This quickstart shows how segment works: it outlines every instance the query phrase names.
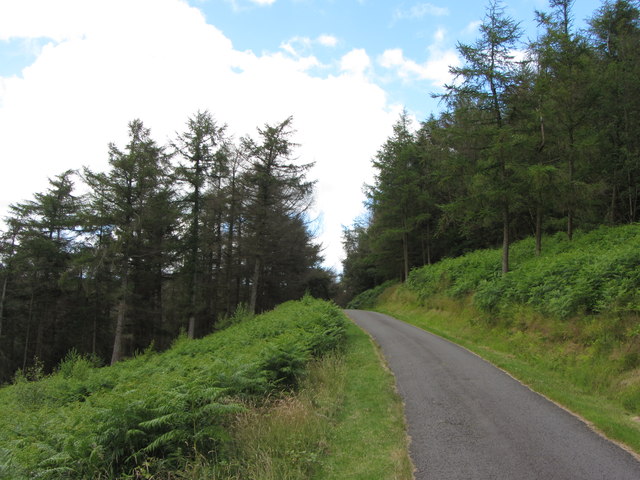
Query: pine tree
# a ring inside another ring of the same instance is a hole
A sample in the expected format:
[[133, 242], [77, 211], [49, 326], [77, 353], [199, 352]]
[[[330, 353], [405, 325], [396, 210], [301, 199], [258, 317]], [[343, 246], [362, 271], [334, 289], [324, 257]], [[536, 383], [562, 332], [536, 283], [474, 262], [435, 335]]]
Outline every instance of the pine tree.
[[[393, 134], [379, 150], [373, 162], [376, 171], [375, 184], [367, 189], [368, 199], [373, 221], [372, 228], [377, 232], [374, 249], [381, 253], [380, 261], [385, 262], [386, 256], [393, 272], [393, 265], [403, 265], [399, 277], [405, 280], [408, 276], [410, 265], [410, 237], [415, 231], [419, 209], [417, 202], [420, 192], [421, 176], [418, 153], [407, 112], [403, 111], [393, 128]], [[402, 252], [398, 256], [395, 252]]]
[[[85, 178], [91, 188], [90, 199], [98, 225], [93, 226], [102, 236], [107, 235], [112, 237], [107, 244], [111, 250], [109, 254], [114, 265], [114, 273], [119, 278], [118, 299], [111, 363], [115, 363], [137, 349], [145, 348], [153, 338], [153, 334], [161, 320], [163, 267], [167, 260], [163, 245], [175, 223], [174, 194], [168, 173], [169, 167], [166, 155], [150, 136], [150, 132], [139, 119], [129, 123], [129, 142], [123, 152], [112, 143], [109, 147], [109, 162], [112, 169], [107, 173], [95, 173], [85, 169]], [[103, 237], [99, 242], [106, 243]]]
[[563, 205], [566, 212], [566, 230], [569, 240], [573, 237], [576, 214], [581, 206], [587, 203], [588, 195], [586, 172], [588, 165], [585, 157], [590, 134], [589, 119], [594, 112], [590, 108], [594, 100], [589, 86], [590, 56], [585, 39], [573, 30], [572, 4], [574, 0], [550, 0], [551, 14], [537, 12], [539, 24], [545, 28], [545, 32], [535, 47], [539, 70], [537, 90], [541, 100], [541, 115], [544, 119], [546, 136], [546, 149], [550, 150], [549, 155], [562, 160], [565, 164], [564, 172]]
[[[450, 107], [458, 111], [458, 116], [465, 116], [465, 122], [473, 129], [468, 133], [472, 138], [476, 168], [474, 176], [470, 180], [471, 194], [476, 205], [490, 210], [482, 213], [501, 217], [503, 245], [502, 270], [505, 274], [509, 269], [509, 252], [511, 219], [513, 206], [516, 201], [517, 189], [514, 184], [516, 165], [511, 162], [512, 158], [510, 141], [512, 137], [507, 115], [509, 92], [516, 86], [517, 64], [514, 59], [513, 51], [517, 46], [521, 33], [518, 24], [504, 13], [504, 8], [498, 0], [492, 0], [480, 28], [480, 36], [473, 45], [458, 44], [458, 50], [465, 63], [462, 67], [451, 68], [451, 72], [459, 82], [446, 86], [447, 92], [444, 96]], [[467, 203], [466, 208], [471, 209], [472, 205]]]
[[178, 136], [173, 147], [186, 163], [180, 163], [176, 171], [178, 178], [187, 187], [181, 200], [186, 210], [183, 215], [187, 220], [185, 227], [184, 246], [188, 253], [185, 259], [185, 273], [187, 277], [189, 302], [188, 337], [195, 338], [197, 328], [197, 319], [203, 308], [202, 303], [203, 294], [201, 290], [203, 269], [205, 261], [204, 250], [205, 245], [204, 236], [215, 235], [213, 248], [218, 252], [217, 261], [218, 269], [216, 280], [219, 284], [222, 246], [221, 230], [222, 226], [222, 209], [219, 202], [214, 201], [215, 211], [211, 214], [213, 222], [209, 227], [214, 232], [203, 232], [203, 227], [206, 198], [219, 198], [222, 192], [222, 180], [226, 177], [228, 169], [228, 142], [225, 136], [226, 125], [218, 126], [210, 113], [206, 111], [197, 113], [187, 121], [187, 130]]
[[618, 0], [614, 2], [606, 2], [590, 21], [596, 61], [593, 89], [598, 91], [596, 104], [598, 115], [594, 116], [594, 129], [600, 133], [599, 146], [599, 157], [602, 161], [604, 170], [609, 172], [608, 185], [610, 197], [607, 217], [611, 223], [626, 222], [633, 223], [640, 218], [639, 206], [640, 192], [640, 96], [638, 90], [638, 78], [640, 78], [640, 11], [636, 2]]
[[268, 124], [258, 129], [259, 141], [246, 137], [242, 139], [242, 148], [248, 160], [247, 170], [244, 177], [248, 243], [253, 271], [250, 282], [251, 290], [249, 301], [249, 310], [254, 313], [260, 305], [258, 301], [264, 278], [272, 267], [271, 262], [273, 258], [269, 249], [284, 233], [281, 228], [286, 228], [280, 220], [284, 218], [299, 218], [308, 209], [314, 182], [307, 181], [304, 177], [313, 164], [295, 164], [293, 154], [296, 145], [290, 139], [293, 134], [291, 116], [284, 121], [274, 126]]
[[[2, 311], [7, 301], [8, 275], [12, 275], [13, 290], [10, 295], [15, 299], [22, 298], [27, 301], [12, 313], [15, 321], [21, 323], [24, 328], [19, 334], [22, 339], [22, 369], [26, 368], [28, 360], [38, 358], [49, 369], [52, 365], [52, 358], [58, 350], [65, 348], [67, 336], [73, 333], [69, 315], [62, 314], [66, 307], [63, 283], [71, 268], [73, 253], [72, 243], [76, 234], [79, 204], [77, 197], [73, 195], [73, 172], [68, 171], [50, 180], [50, 187], [46, 192], [35, 194], [32, 200], [10, 206], [11, 246], [8, 250], [9, 255], [3, 291]], [[67, 322], [62, 326], [59, 320], [64, 317]]]

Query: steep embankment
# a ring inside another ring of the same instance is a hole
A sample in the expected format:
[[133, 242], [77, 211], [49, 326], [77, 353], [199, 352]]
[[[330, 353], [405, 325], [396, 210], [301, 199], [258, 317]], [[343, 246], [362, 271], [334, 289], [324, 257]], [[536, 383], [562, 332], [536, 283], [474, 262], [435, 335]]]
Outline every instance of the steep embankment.
[[[356, 469], [367, 463], [362, 456], [346, 460], [337, 453], [349, 435], [380, 437], [386, 441], [372, 443], [374, 454], [386, 460], [374, 465], [376, 478], [411, 478], [407, 455], [397, 455], [396, 446], [405, 444], [400, 403], [392, 390], [392, 379], [380, 367], [378, 358], [367, 337], [346, 320], [342, 312], [333, 304], [307, 298], [297, 302], [289, 302], [262, 316], [242, 318], [228, 328], [201, 340], [179, 339], [169, 351], [160, 354], [149, 351], [112, 367], [94, 368], [88, 359], [71, 353], [53, 376], [37, 379], [41, 374], [35, 369], [18, 376], [14, 385], [0, 389], [0, 477], [15, 480], [31, 478], [60, 479], [152, 478], [157, 479], [311, 478], [337, 478], [330, 471]], [[385, 415], [378, 415], [362, 429], [351, 421], [358, 409], [352, 400], [361, 392], [366, 400], [377, 395]], [[359, 373], [354, 362], [364, 366], [365, 377], [375, 390], [356, 392], [355, 372]]]
[[413, 271], [406, 285], [389, 289], [377, 297], [375, 308], [460, 343], [510, 372], [529, 385], [581, 415], [603, 432], [640, 452], [640, 280], [640, 224], [614, 228], [604, 228], [577, 235], [571, 243], [562, 235], [545, 238], [543, 254], [536, 258], [532, 239], [514, 244], [512, 250], [512, 272], [503, 276], [500, 272], [500, 251], [482, 250]]

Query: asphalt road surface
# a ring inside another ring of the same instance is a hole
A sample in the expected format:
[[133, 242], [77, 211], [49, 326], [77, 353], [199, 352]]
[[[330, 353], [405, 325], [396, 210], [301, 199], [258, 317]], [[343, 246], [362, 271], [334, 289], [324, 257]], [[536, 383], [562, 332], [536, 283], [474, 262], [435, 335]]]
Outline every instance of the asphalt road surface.
[[640, 462], [630, 454], [592, 431], [586, 424], [470, 352], [448, 341], [388, 316], [371, 312], [348, 310], [346, 314], [371, 335], [380, 346], [390, 368], [395, 375], [398, 389], [405, 403], [405, 414], [411, 439], [410, 454], [416, 468], [415, 480], [484, 479], [527, 480], [640, 480]]

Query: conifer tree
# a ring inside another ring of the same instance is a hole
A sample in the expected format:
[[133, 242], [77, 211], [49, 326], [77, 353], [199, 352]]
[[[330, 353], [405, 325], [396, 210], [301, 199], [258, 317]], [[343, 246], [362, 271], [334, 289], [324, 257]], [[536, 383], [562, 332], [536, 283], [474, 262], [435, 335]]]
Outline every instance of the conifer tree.
[[[384, 144], [373, 161], [373, 165], [377, 172], [374, 185], [368, 188], [368, 198], [372, 212], [373, 228], [379, 233], [374, 235], [377, 239], [377, 250], [382, 253], [380, 261], [384, 263], [384, 257], [388, 257], [391, 265], [402, 265], [401, 278], [406, 280], [410, 267], [409, 252], [410, 235], [414, 232], [416, 225], [416, 217], [419, 213], [417, 204], [420, 194], [419, 186], [421, 177], [418, 154], [413, 133], [411, 131], [410, 120], [407, 112], [403, 111], [393, 128], [393, 134]], [[400, 249], [395, 249], [394, 244], [400, 245]], [[396, 251], [402, 253], [396, 256]]]
[[[216, 211], [211, 215], [214, 221], [213, 232], [203, 232], [206, 197], [219, 197], [222, 193], [222, 180], [226, 177], [228, 169], [228, 143], [225, 137], [226, 125], [218, 126], [210, 113], [206, 111], [197, 113], [187, 121], [187, 130], [178, 136], [173, 146], [184, 161], [176, 170], [177, 178], [187, 187], [181, 200], [186, 210], [184, 216], [187, 220], [185, 225], [184, 246], [188, 253], [185, 262], [185, 273], [187, 277], [189, 302], [188, 337], [195, 338], [197, 317], [202, 310], [202, 297], [201, 286], [203, 282], [202, 271], [205, 262], [204, 249], [204, 237], [214, 235], [215, 248], [218, 253], [217, 258], [218, 266], [221, 265], [222, 238], [221, 237], [222, 209], [219, 202], [213, 202]], [[219, 271], [216, 279], [219, 283]]]
[[625, 222], [633, 223], [640, 218], [640, 96], [638, 92], [638, 78], [640, 78], [640, 10], [637, 2], [630, 2], [626, 0], [617, 0], [613, 2], [605, 2], [590, 21], [591, 30], [596, 60], [593, 89], [598, 91], [593, 126], [600, 133], [598, 157], [603, 161], [600, 171], [607, 170], [609, 195], [607, 219], [612, 223]]
[[247, 225], [251, 262], [253, 269], [250, 281], [249, 311], [254, 312], [260, 306], [258, 300], [264, 277], [272, 267], [273, 258], [269, 249], [284, 233], [282, 229], [287, 227], [280, 221], [284, 218], [300, 218], [309, 206], [314, 182], [307, 181], [305, 177], [312, 164], [296, 164], [293, 156], [296, 145], [291, 140], [292, 133], [292, 116], [280, 123], [275, 125], [266, 125], [258, 130], [258, 141], [246, 136], [242, 141], [242, 148], [248, 160], [247, 170], [244, 177]]
[[502, 272], [508, 273], [511, 218], [518, 190], [514, 184], [516, 164], [512, 162], [511, 143], [512, 137], [507, 115], [509, 92], [515, 87], [517, 76], [517, 66], [513, 52], [517, 46], [521, 34], [518, 23], [504, 14], [504, 6], [497, 0], [492, 0], [480, 28], [480, 36], [473, 45], [458, 44], [458, 50], [465, 63], [462, 67], [450, 68], [459, 82], [446, 86], [448, 92], [443, 96], [450, 106], [459, 111], [458, 116], [464, 115], [470, 130], [475, 167], [475, 173], [469, 182], [471, 197], [464, 207], [470, 211], [476, 206], [480, 207], [482, 215], [494, 215], [501, 218], [503, 243]]
[[113, 237], [110, 243], [111, 256], [119, 281], [117, 309], [111, 363], [115, 363], [134, 350], [146, 347], [161, 319], [162, 275], [167, 253], [163, 251], [169, 233], [175, 224], [174, 194], [168, 173], [169, 167], [166, 155], [151, 137], [150, 132], [139, 119], [129, 123], [129, 142], [123, 152], [114, 143], [109, 146], [109, 163], [112, 169], [107, 173], [94, 173], [87, 169], [84, 175], [91, 189], [89, 196], [100, 231]]
[[563, 161], [564, 169], [563, 207], [566, 212], [566, 230], [569, 240], [573, 237], [576, 213], [582, 205], [586, 204], [588, 195], [586, 172], [588, 166], [585, 160], [591, 132], [589, 128], [589, 118], [594, 113], [591, 108], [594, 100], [590, 86], [590, 53], [584, 37], [574, 30], [572, 12], [573, 0], [549, 0], [550, 13], [537, 13], [538, 21], [546, 30], [535, 48], [539, 71], [537, 90], [541, 100], [541, 114], [545, 120], [546, 149], [551, 150], [550, 155]]

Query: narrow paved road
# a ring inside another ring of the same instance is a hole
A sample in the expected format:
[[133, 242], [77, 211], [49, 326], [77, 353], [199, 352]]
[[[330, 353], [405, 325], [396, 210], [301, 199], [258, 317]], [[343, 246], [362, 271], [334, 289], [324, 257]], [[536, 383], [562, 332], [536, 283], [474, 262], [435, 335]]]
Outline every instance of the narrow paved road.
[[527, 388], [500, 370], [466, 350], [441, 338], [388, 316], [377, 313], [349, 310], [347, 315], [375, 338], [396, 378], [398, 389], [405, 403], [405, 412], [411, 439], [410, 454], [417, 469], [416, 480], [485, 479], [523, 480], [640, 480], [640, 463], [631, 455], [593, 432], [581, 421]]

